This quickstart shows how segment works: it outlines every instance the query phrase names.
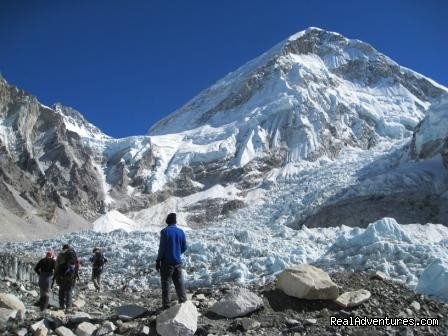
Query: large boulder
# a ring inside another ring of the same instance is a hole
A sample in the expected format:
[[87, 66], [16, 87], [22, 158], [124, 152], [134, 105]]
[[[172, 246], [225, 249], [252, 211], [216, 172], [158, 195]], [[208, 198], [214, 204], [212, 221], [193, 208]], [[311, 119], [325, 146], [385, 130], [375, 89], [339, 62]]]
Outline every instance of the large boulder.
[[314, 266], [303, 264], [285, 270], [278, 276], [277, 283], [277, 288], [281, 290], [287, 295], [299, 298], [312, 300], [316, 299], [325, 300], [333, 300], [337, 298], [339, 294], [339, 287], [330, 278], [326, 272]]
[[0, 293], [0, 307], [16, 310], [20, 310], [25, 311], [25, 306], [21, 300], [14, 295], [12, 294]]
[[347, 292], [346, 292], [339, 296], [335, 301], [337, 304], [345, 308], [358, 306], [366, 301], [371, 297], [371, 293], [367, 290], [363, 289], [355, 291]]
[[227, 293], [221, 300], [217, 302], [211, 307], [211, 311], [217, 314], [228, 318], [232, 318], [240, 316], [244, 316], [258, 309], [263, 306], [263, 300], [259, 296], [244, 288], [236, 288]]
[[198, 312], [196, 308], [190, 300], [181, 304], [178, 304], [166, 310], [159, 315], [156, 320], [156, 328], [158, 333], [162, 336], [193, 336], [197, 329]]

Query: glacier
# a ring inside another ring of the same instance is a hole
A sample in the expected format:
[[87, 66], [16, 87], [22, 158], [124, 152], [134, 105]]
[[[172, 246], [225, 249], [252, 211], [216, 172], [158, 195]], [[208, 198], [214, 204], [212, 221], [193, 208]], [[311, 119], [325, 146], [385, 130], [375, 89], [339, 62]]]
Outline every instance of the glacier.
[[[201, 229], [187, 231], [188, 250], [184, 257], [186, 281], [188, 287], [211, 286], [226, 283], [256, 283], [261, 284], [271, 280], [286, 267], [297, 264], [306, 263], [317, 265], [329, 271], [338, 271], [342, 270], [375, 272], [381, 270], [392, 279], [403, 283], [423, 294], [444, 300], [448, 300], [446, 285], [448, 278], [448, 227], [438, 224], [415, 224], [401, 225], [391, 218], [383, 218], [363, 228], [354, 228], [346, 226], [327, 228], [304, 228], [296, 230], [275, 223], [268, 227], [247, 223], [238, 227], [232, 226]], [[104, 282], [111, 288], [119, 288], [125, 284], [135, 291], [147, 290], [159, 285], [159, 276], [154, 267], [158, 248], [159, 236], [158, 232], [127, 231], [119, 229], [108, 233], [87, 231], [59, 236], [54, 239], [19, 243], [0, 243], [0, 249], [18, 254], [39, 257], [50, 247], [59, 252], [63, 244], [70, 242], [78, 252], [82, 262], [81, 277], [88, 280], [90, 272], [88, 259], [93, 246], [100, 246], [109, 260], [105, 271]]]

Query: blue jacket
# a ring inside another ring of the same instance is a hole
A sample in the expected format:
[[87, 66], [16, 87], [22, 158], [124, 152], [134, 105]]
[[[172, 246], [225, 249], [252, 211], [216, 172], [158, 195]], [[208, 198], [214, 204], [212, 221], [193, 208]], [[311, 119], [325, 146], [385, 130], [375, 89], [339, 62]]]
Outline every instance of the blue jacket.
[[160, 241], [158, 254], [157, 261], [161, 261], [169, 265], [178, 265], [182, 263], [181, 254], [185, 252], [187, 248], [186, 239], [184, 231], [173, 224], [174, 225], [169, 225], [161, 231]]

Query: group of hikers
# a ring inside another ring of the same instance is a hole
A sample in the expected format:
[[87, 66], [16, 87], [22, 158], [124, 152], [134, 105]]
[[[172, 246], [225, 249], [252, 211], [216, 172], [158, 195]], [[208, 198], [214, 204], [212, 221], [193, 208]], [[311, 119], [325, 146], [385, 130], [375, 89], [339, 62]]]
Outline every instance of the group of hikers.
[[[62, 309], [70, 309], [72, 301], [72, 292], [76, 282], [79, 278], [79, 272], [80, 262], [73, 247], [68, 244], [65, 244], [55, 260], [53, 251], [51, 249], [47, 250], [45, 257], [38, 262], [34, 269], [39, 276], [40, 300], [40, 308], [42, 311], [48, 308], [49, 302], [50, 294], [55, 282], [59, 287], [59, 307]], [[92, 265], [92, 280], [97, 291], [99, 292], [101, 288], [100, 280], [104, 265], [107, 261], [100, 248], [95, 247], [90, 258]]]
[[[48, 308], [51, 291], [55, 282], [59, 287], [58, 296], [60, 309], [70, 309], [72, 305], [72, 294], [76, 281], [79, 280], [79, 274], [80, 262], [73, 247], [68, 244], [65, 244], [55, 260], [53, 250], [47, 250], [45, 257], [38, 262], [34, 269], [39, 276], [40, 300], [39, 304], [42, 312]], [[169, 308], [170, 299], [169, 294], [170, 281], [172, 280], [177, 294], [179, 303], [187, 301], [182, 271], [182, 264], [181, 255], [186, 251], [187, 247], [185, 234], [183, 230], [177, 226], [177, 219], [175, 213], [169, 213], [166, 219], [167, 227], [160, 231], [160, 241], [155, 268], [160, 273], [162, 292], [162, 303], [163, 309]], [[101, 291], [101, 276], [104, 266], [108, 260], [99, 247], [95, 247], [89, 260], [92, 266], [92, 281], [97, 292]]]

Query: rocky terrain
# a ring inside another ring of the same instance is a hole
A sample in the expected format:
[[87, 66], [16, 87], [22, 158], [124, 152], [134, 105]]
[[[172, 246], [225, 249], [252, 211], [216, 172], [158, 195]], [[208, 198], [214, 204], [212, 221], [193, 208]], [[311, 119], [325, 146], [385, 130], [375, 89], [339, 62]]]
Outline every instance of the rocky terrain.
[[[262, 299], [262, 305], [257, 309], [241, 317], [225, 318], [213, 312], [211, 307], [236, 285], [230, 283], [208, 288], [188, 288], [189, 298], [196, 307], [199, 313], [195, 335], [433, 335], [448, 335], [448, 305], [414, 293], [402, 285], [384, 279], [376, 278], [366, 272], [352, 273], [331, 273], [331, 278], [340, 288], [341, 292], [362, 289], [370, 290], [371, 298], [356, 307], [343, 308], [332, 301], [299, 299], [285, 294], [275, 286], [275, 282], [260, 286], [254, 286], [247, 288]], [[6, 322], [4, 317], [7, 310], [0, 309], [3, 318], [0, 328], [1, 335], [46, 335], [36, 330], [44, 323], [48, 335], [72, 335], [67, 333], [62, 334], [60, 327], [64, 326], [79, 335], [157, 335], [156, 326], [156, 319], [160, 312], [160, 291], [157, 287], [146, 291], [131, 291], [125, 288], [108, 288], [97, 294], [85, 278], [76, 285], [74, 308], [66, 312], [57, 309], [57, 299], [46, 313], [41, 313], [35, 305], [38, 290], [35, 283], [5, 278], [0, 281], [0, 293], [12, 293], [25, 304], [26, 312], [17, 314]], [[370, 327], [334, 326], [330, 325], [330, 316], [341, 318], [360, 316], [380, 317], [437, 318], [440, 326], [410, 327]], [[92, 323], [91, 329], [85, 328], [88, 324], [79, 327], [82, 322]]]

